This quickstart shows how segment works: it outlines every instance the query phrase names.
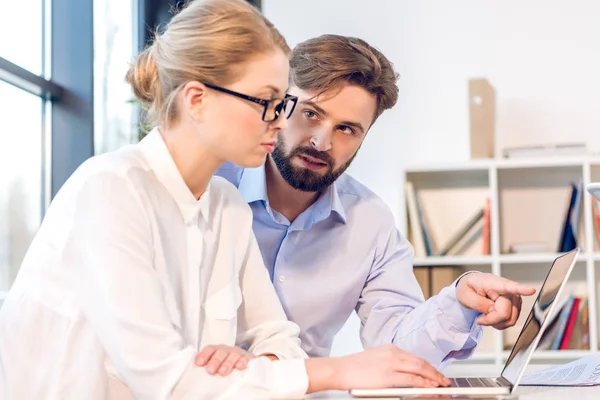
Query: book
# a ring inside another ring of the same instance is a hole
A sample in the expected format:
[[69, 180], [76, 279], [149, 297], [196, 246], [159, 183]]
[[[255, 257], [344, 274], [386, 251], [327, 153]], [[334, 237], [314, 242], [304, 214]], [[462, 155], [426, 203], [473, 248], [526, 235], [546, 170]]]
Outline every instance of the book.
[[436, 295], [444, 288], [452, 284], [463, 272], [462, 268], [454, 266], [437, 266], [435, 267], [431, 267], [431, 283], [430, 292], [431, 296]]
[[560, 318], [559, 318], [563, 311], [568, 305], [570, 298], [566, 297], [559, 300], [560, 302], [553, 313], [546, 318], [550, 319], [548, 326], [544, 332], [537, 347], [537, 350], [550, 350], [555, 338], [558, 331]]
[[580, 348], [584, 350], [590, 350], [589, 322], [589, 313], [588, 300], [589, 299], [585, 298], [581, 311], [581, 343]]
[[439, 253], [440, 256], [444, 256], [454, 247], [458, 244], [461, 240], [478, 222], [484, 218], [484, 207], [475, 213], [453, 236], [449, 239], [446, 245]]
[[542, 253], [549, 252], [551, 251], [547, 243], [541, 242], [520, 242], [518, 243], [512, 243], [509, 247], [509, 253], [519, 254], [523, 254]]
[[581, 155], [588, 153], [587, 147], [585, 143], [553, 143], [555, 144], [550, 144], [526, 146], [510, 147], [503, 149], [503, 157], [508, 158], [548, 157]]
[[413, 272], [426, 300], [431, 296], [431, 272], [430, 267], [414, 267]]
[[582, 206], [584, 189], [583, 185], [583, 181], [584, 180], [580, 179], [577, 184], [577, 191], [575, 201], [572, 212], [570, 216], [570, 222], [574, 240], [576, 245], [581, 247], [582, 238], [579, 237], [579, 229], [581, 217], [581, 210]]
[[582, 298], [576, 297], [573, 302], [567, 323], [565, 327], [565, 331], [561, 340], [560, 346], [560, 350], [566, 350], [569, 348], [569, 344], [571, 340], [576, 320], [579, 313], [579, 305]]
[[592, 217], [596, 233], [596, 238], [597, 240], [599, 246], [600, 244], [600, 202], [596, 197], [592, 197]]
[[490, 255], [490, 243], [491, 245], [490, 236], [491, 238], [490, 230], [491, 232], [490, 219], [491, 205], [490, 198], [487, 198], [484, 210], [484, 214], [483, 237], [483, 242], [482, 255]]
[[578, 193], [579, 189], [575, 184], [571, 183], [571, 194], [564, 220], [559, 243], [557, 251], [562, 253], [567, 252], [577, 247], [576, 239], [576, 235], [573, 231], [573, 226], [571, 220], [574, 208], [578, 199]]
[[434, 254], [432, 242], [429, 233], [422, 208], [418, 199], [416, 191], [414, 196], [416, 205], [417, 213], [419, 221], [425, 248], [426, 255], [431, 256]]
[[551, 350], [559, 350], [562, 340], [566, 326], [568, 322], [569, 317], [575, 297], [573, 296], [569, 296], [568, 300], [562, 309], [557, 322], [558, 326], [557, 329], [556, 334], [552, 343]]
[[579, 305], [579, 309], [577, 311], [577, 315], [572, 334], [568, 347], [568, 349], [577, 350], [583, 349], [584, 326], [583, 325], [583, 310], [587, 303], [587, 295], [581, 298]]
[[413, 246], [416, 257], [423, 257], [427, 256], [425, 248], [423, 234], [420, 223], [419, 216], [417, 209], [417, 202], [415, 190], [412, 182], [406, 180], [405, 185], [405, 193], [408, 212], [409, 228], [410, 233], [409, 240]]

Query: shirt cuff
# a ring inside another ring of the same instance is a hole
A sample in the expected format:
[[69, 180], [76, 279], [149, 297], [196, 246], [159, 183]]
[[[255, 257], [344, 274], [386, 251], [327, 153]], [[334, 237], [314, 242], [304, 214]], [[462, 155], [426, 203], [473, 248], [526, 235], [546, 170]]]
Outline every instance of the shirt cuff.
[[476, 318], [482, 314], [481, 312], [475, 310], [469, 309], [461, 305], [459, 301], [456, 298], [456, 288], [460, 280], [467, 275], [474, 273], [482, 273], [479, 271], [467, 271], [457, 278], [453, 285], [455, 289], [454, 292], [454, 298], [456, 303], [461, 309], [465, 318], [465, 321], [473, 321], [470, 323], [471, 329], [469, 330], [473, 331], [472, 326]]
[[264, 354], [272, 354], [278, 357], [279, 360], [300, 359], [304, 359], [308, 358], [307, 354], [301, 349], [299, 339], [297, 344], [293, 342], [293, 345], [287, 341], [279, 342], [267, 341], [252, 348], [252, 353], [257, 356]]
[[[309, 385], [308, 376], [306, 369], [305, 361], [302, 359], [273, 361], [266, 359], [262, 359], [274, 364], [271, 371], [273, 375], [268, 378], [272, 383], [271, 394], [270, 398], [277, 399], [301, 399], [305, 397]], [[259, 359], [250, 361], [250, 363], [258, 361]]]
[[435, 299], [438, 307], [446, 317], [450, 319], [451, 325], [461, 332], [470, 332], [477, 328], [481, 328], [475, 324], [475, 320], [481, 313], [475, 310], [471, 310], [461, 305], [456, 296], [456, 285], [460, 279], [470, 272], [467, 272], [460, 277], [451, 285], [443, 289]]

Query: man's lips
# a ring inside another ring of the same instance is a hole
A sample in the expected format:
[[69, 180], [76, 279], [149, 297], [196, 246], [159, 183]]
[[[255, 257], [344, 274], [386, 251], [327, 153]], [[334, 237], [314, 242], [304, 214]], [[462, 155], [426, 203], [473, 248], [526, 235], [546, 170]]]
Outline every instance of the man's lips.
[[321, 171], [327, 168], [328, 167], [328, 163], [310, 156], [299, 154], [298, 157], [299, 161], [302, 165], [305, 168], [312, 171]]
[[325, 166], [329, 165], [328, 164], [328, 163], [320, 159], [304, 154], [299, 154], [298, 157], [313, 164]]

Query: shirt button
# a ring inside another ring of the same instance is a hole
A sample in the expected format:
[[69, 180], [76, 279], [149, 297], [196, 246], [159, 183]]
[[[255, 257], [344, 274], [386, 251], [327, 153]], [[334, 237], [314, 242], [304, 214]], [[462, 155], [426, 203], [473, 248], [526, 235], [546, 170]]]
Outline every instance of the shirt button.
[[281, 284], [282, 283], [285, 281], [285, 276], [283, 275], [279, 275], [278, 280]]

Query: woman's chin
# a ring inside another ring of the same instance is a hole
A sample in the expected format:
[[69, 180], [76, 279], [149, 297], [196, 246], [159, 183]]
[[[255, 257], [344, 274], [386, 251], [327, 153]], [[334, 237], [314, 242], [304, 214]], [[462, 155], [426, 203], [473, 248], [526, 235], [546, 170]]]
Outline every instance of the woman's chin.
[[244, 168], [255, 168], [261, 166], [265, 163], [266, 159], [266, 153], [265, 153], [261, 155], [256, 155], [248, 156], [243, 158], [237, 162], [233, 161], [232, 162], [237, 165]]

